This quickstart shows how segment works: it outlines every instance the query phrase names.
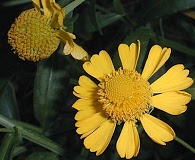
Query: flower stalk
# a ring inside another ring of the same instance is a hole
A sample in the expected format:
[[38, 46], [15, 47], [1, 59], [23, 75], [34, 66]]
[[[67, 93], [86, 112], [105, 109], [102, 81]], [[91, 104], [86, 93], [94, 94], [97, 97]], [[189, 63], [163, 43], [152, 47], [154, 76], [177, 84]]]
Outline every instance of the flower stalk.
[[195, 148], [194, 148], [190, 145], [180, 138], [176, 136], [174, 139], [174, 140], [189, 150], [193, 153], [195, 153]]

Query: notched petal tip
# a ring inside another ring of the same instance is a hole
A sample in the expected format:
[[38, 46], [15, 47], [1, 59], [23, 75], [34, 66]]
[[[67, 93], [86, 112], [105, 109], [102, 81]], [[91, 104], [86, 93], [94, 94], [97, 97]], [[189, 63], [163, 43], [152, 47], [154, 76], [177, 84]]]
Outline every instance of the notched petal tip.
[[151, 84], [151, 87], [154, 93], [161, 93], [171, 91], [176, 91], [183, 90], [189, 87], [193, 84], [193, 79], [189, 77], [187, 77], [189, 74], [189, 70], [185, 69], [184, 70], [184, 65], [180, 64], [178, 64], [173, 66], [167, 71], [167, 72]]
[[158, 45], [155, 45], [150, 49], [149, 54], [147, 59], [142, 73], [142, 77], [147, 80], [148, 79], [160, 69], [165, 63], [169, 58], [170, 57], [171, 49], [169, 48], [165, 48], [167, 47], [162, 48], [162, 47]]

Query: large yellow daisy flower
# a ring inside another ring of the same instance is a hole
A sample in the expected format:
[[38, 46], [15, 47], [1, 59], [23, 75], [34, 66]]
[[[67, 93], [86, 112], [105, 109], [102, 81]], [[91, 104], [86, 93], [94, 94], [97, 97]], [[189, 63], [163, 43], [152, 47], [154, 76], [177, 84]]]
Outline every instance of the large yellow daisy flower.
[[[64, 55], [70, 54], [77, 59], [87, 59], [88, 55], [87, 52], [77, 45], [73, 41], [76, 37], [72, 34], [66, 31], [66, 27], [62, 24], [65, 17], [65, 12], [61, 6], [54, 1], [56, 0], [32, 0], [34, 8], [23, 11], [18, 17], [12, 25], [8, 33], [8, 41], [12, 47], [14, 51], [14, 53], [18, 53], [18, 55], [21, 59], [25, 60], [25, 59], [33, 61], [38, 61], [47, 58], [58, 48], [60, 41], [67, 45], [69, 49], [68, 52], [64, 51]], [[75, 54], [74, 50], [79, 50], [80, 52]]]
[[117, 151], [120, 157], [129, 159], [134, 156], [137, 156], [140, 146], [140, 142], [136, 124], [137, 122], [141, 122], [144, 129], [150, 138], [157, 143], [163, 145], [167, 142], [173, 140], [175, 136], [173, 129], [167, 124], [151, 115], [151, 111], [154, 107], [173, 115], [178, 115], [186, 111], [187, 107], [186, 105], [191, 99], [191, 95], [186, 92], [182, 91], [192, 85], [193, 81], [192, 79], [188, 77], [189, 72], [181, 63], [172, 67], [161, 77], [151, 84], [147, 80], [162, 67], [169, 57], [171, 52], [171, 48], [162, 48], [158, 45], [154, 45], [150, 50], [145, 66], [141, 74], [135, 71], [140, 51], [140, 43], [138, 40], [138, 44], [133, 43], [129, 46], [125, 44], [120, 44], [118, 48], [122, 67], [117, 70], [116, 71], [108, 53], [104, 50], [99, 53], [92, 56], [89, 62], [85, 62], [83, 65], [84, 70], [99, 81], [98, 85], [91, 80], [91, 79], [84, 75], [79, 78], [79, 85], [74, 87], [74, 95], [80, 98], [72, 105], [78, 111], [75, 117], [76, 121], [77, 133], [82, 135], [81, 138], [84, 138], [84, 146], [92, 152], [96, 152], [96, 155], [101, 155], [107, 147], [111, 139], [116, 126], [118, 124], [124, 123], [122, 130], [116, 144]]

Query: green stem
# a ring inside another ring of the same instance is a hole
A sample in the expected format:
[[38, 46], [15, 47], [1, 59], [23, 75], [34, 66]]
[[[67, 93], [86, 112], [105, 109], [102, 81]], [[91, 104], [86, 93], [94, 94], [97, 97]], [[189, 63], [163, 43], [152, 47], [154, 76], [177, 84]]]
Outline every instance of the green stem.
[[[28, 124], [22, 125], [23, 126], [16, 124], [14, 120], [9, 119], [1, 115], [0, 116], [0, 125], [1, 125], [9, 129], [11, 129], [15, 127], [17, 128], [19, 133], [20, 133], [22, 137], [26, 139], [43, 147], [59, 155], [63, 155], [63, 148], [58, 144], [53, 141], [42, 134], [41, 135], [38, 131], [37, 133], [37, 127], [33, 127], [35, 128], [34, 130], [31, 124], [28, 128], [27, 125]], [[28, 129], [31, 128], [32, 128], [32, 129]]]
[[193, 153], [195, 153], [195, 148], [194, 148], [180, 138], [176, 136], [174, 139], [176, 141], [185, 147]]

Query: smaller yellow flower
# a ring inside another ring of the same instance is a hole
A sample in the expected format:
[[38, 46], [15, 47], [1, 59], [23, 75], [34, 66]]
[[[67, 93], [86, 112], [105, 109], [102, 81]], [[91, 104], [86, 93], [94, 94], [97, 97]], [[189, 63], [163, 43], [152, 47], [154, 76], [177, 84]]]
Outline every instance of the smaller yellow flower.
[[73, 108], [77, 109], [78, 111], [75, 116], [77, 130], [76, 131], [84, 140], [85, 147], [98, 155], [102, 154], [105, 150], [110, 142], [116, 126], [122, 124], [123, 126], [116, 144], [117, 151], [121, 158], [129, 159], [138, 155], [140, 145], [140, 141], [136, 123], [140, 122], [148, 136], [155, 142], [162, 145], [166, 145], [166, 142], [173, 140], [175, 136], [175, 132], [169, 125], [157, 118], [151, 115], [151, 111], [156, 108], [172, 115], [179, 115], [186, 111], [187, 107], [186, 104], [190, 102], [191, 98], [191, 95], [183, 90], [191, 86], [194, 81], [188, 76], [189, 72], [181, 63], [172, 67], [163, 75], [151, 84], [148, 80], [153, 75], [163, 66], [170, 56], [171, 50], [170, 48], [162, 48], [158, 45], [155, 45], [151, 48], [142, 73], [136, 72], [136, 67], [140, 51], [140, 43], [138, 40], [138, 44], [133, 43], [129, 46], [125, 44], [120, 44], [118, 48], [120, 58], [122, 66], [116, 70], [109, 55], [106, 51], [102, 51], [98, 54], [93, 55], [90, 59], [90, 61], [84, 63], [83, 68], [88, 74], [97, 79], [97, 84], [88, 77], [83, 75], [78, 80], [79, 85], [74, 87], [74, 91], [73, 94], [79, 98], [73, 105]]
[[[53, 0], [38, 0], [32, 0], [34, 8], [23, 11], [18, 17], [12, 25], [8, 33], [8, 41], [12, 47], [14, 51], [14, 53], [18, 53], [18, 55], [21, 59], [25, 60], [25, 59], [33, 61], [38, 61], [47, 58], [58, 48], [60, 41], [74, 49], [74, 47], [78, 48], [81, 46], [76, 45], [72, 40], [76, 38], [75, 35], [65, 31], [66, 27], [62, 24], [65, 17], [65, 13], [63, 9]], [[84, 57], [88, 54], [81, 48], [79, 53], [76, 53]], [[77, 58], [76, 56], [74, 57], [78, 59], [81, 57]]]

